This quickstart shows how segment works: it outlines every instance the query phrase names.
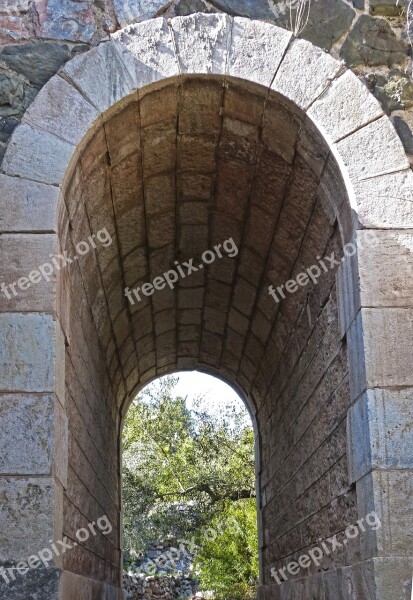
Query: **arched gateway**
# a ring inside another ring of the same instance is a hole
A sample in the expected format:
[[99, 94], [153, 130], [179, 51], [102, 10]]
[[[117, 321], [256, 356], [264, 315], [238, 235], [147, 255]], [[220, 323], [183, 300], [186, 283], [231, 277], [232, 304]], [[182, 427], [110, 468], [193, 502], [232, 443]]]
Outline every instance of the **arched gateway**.
[[[412, 568], [412, 427], [413, 233], [412, 177], [401, 143], [382, 109], [357, 78], [328, 54], [274, 26], [241, 18], [199, 14], [167, 21], [161, 18], [125, 28], [106, 42], [66, 64], [41, 90], [14, 134], [3, 163], [0, 195], [3, 264], [0, 327], [1, 422], [1, 597], [10, 600], [33, 598], [56, 600], [120, 598], [120, 431], [123, 415], [133, 395], [156, 375], [195, 368], [219, 376], [239, 391], [251, 411], [256, 426], [262, 600], [408, 600]], [[59, 539], [74, 547], [53, 553], [49, 568], [12, 565], [53, 546]], [[109, 535], [99, 530], [81, 542], [75, 533], [106, 514], [114, 530]], [[154, 279], [174, 269], [177, 274], [171, 286]]]

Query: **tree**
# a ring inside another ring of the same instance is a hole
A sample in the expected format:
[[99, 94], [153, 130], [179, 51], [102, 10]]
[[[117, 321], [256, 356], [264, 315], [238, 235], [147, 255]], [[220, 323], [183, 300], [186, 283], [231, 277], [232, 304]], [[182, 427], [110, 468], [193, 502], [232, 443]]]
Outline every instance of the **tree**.
[[[195, 562], [200, 579], [210, 588], [217, 589], [234, 582], [233, 578], [221, 574], [229, 568], [240, 584], [249, 585], [248, 581], [255, 578], [257, 569], [254, 452], [254, 437], [251, 425], [245, 418], [245, 412], [231, 404], [222, 404], [218, 415], [202, 409], [202, 398], [195, 399], [190, 410], [185, 399], [173, 393], [178, 378], [167, 376], [146, 387], [131, 406], [126, 419], [123, 438], [124, 452], [123, 472], [124, 488], [124, 536], [125, 548], [133, 557], [143, 553], [149, 542], [154, 541], [172, 545], [193, 535], [200, 549]], [[245, 565], [241, 570], [234, 568], [234, 558]], [[213, 539], [205, 533], [214, 529], [218, 533]], [[229, 522], [239, 524], [236, 528], [224, 525]], [[217, 559], [212, 556], [216, 551]]]

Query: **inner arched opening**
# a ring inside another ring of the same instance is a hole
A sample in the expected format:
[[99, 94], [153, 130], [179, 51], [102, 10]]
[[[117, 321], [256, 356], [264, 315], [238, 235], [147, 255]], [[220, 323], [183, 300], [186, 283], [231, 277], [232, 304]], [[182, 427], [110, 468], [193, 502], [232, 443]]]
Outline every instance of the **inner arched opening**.
[[[355, 492], [347, 486], [345, 415], [350, 402], [346, 348], [338, 320], [335, 273], [351, 228], [351, 215], [344, 184], [334, 157], [309, 119], [279, 95], [243, 81], [210, 76], [190, 76], [150, 86], [114, 107], [79, 152], [79, 159], [65, 185], [60, 214], [60, 243], [70, 256], [79, 256], [61, 275], [59, 306], [66, 339], [66, 374], [70, 439], [68, 487], [65, 491], [64, 533], [69, 537], [83, 520], [104, 511], [114, 525], [111, 537], [79, 547], [65, 559], [65, 570], [119, 586], [121, 557], [120, 524], [121, 497], [120, 476], [121, 425], [128, 406], [139, 390], [154, 378], [177, 371], [198, 369], [227, 381], [245, 400], [255, 423], [259, 457], [256, 476], [259, 499], [261, 582], [274, 583], [272, 568], [279, 569], [324, 537], [345, 529], [357, 514]], [[80, 242], [88, 240], [94, 251], [82, 255]], [[340, 555], [334, 564], [325, 556], [327, 569], [347, 559]], [[318, 571], [315, 564], [305, 574]]]
[[131, 404], [125, 419], [122, 436], [123, 548], [123, 587], [129, 600], [137, 600], [155, 596], [186, 599], [209, 597], [216, 599], [250, 600], [256, 597], [258, 581], [258, 553], [254, 435], [251, 418], [242, 399], [228, 385], [216, 378], [196, 371], [187, 371], [159, 378], [144, 387]]

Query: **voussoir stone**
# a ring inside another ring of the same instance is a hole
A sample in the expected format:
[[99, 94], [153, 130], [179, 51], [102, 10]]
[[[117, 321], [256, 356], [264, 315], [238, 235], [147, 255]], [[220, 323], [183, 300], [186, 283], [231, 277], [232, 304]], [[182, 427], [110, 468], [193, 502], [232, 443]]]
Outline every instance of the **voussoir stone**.
[[79, 143], [98, 117], [98, 112], [74, 87], [57, 74], [44, 86], [24, 115], [23, 121], [33, 124], [75, 145]]
[[338, 75], [343, 68], [340, 62], [324, 51], [303, 40], [296, 39], [290, 46], [278, 70], [271, 88], [287, 97], [305, 111], [311, 105], [330, 84], [331, 80]]
[[383, 174], [402, 170], [409, 167], [409, 163], [404, 151], [401, 141], [388, 118], [384, 116], [360, 129], [336, 144], [336, 148], [347, 169], [351, 179], [357, 181]]
[[0, 232], [27, 231], [55, 231], [57, 224], [57, 208], [59, 196], [59, 189], [54, 186], [0, 174]]
[[131, 76], [120, 59], [112, 41], [100, 44], [97, 48], [92, 48], [88, 53], [79, 55], [67, 63], [61, 71], [62, 75], [70, 79], [88, 100], [101, 112], [105, 111], [130, 94], [133, 90], [133, 82]]
[[183, 73], [214, 73], [223, 74], [226, 70], [228, 47], [228, 37], [231, 27], [230, 18], [226, 15], [215, 14], [209, 15], [199, 13], [194, 15], [174, 18], [171, 22], [180, 68]]
[[2, 164], [3, 169], [6, 174], [19, 176], [40, 182], [60, 185], [75, 149], [73, 145], [59, 138], [28, 123], [22, 123], [15, 131], [12, 137]]
[[179, 74], [179, 69], [170, 27], [165, 19], [157, 18], [141, 24], [131, 25], [112, 35], [112, 39], [122, 60], [132, 77], [135, 88], [139, 89], [147, 85]]
[[342, 75], [333, 81], [327, 89], [312, 105], [308, 110], [308, 114], [325, 134], [333, 141], [337, 141], [342, 138], [384, 114], [380, 105], [369, 92], [359, 79], [351, 71], [347, 71]]
[[228, 75], [252, 81], [265, 86], [270, 86], [279, 65], [292, 36], [290, 32], [266, 23], [254, 21], [240, 17], [236, 17], [233, 22], [232, 37], [228, 60]]
[[357, 206], [358, 220], [365, 227], [387, 228], [391, 227], [400, 228], [413, 228], [413, 204], [412, 200], [413, 174], [409, 168], [404, 170], [353, 183], [353, 187]]

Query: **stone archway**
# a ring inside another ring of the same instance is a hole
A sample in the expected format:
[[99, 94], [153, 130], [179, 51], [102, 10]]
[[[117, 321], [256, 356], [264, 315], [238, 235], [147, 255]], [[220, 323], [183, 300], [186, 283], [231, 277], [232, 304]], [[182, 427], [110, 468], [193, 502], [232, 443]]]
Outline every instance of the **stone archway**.
[[[276, 27], [246, 19], [200, 14], [168, 21], [158, 19], [125, 28], [93, 50], [72, 60], [42, 89], [13, 135], [0, 174], [4, 207], [2, 245], [5, 262], [1, 320], [4, 342], [1, 352], [3, 445], [1, 493], [8, 510], [3, 514], [1, 561], [6, 567], [66, 536], [73, 541], [77, 530], [107, 513], [114, 528], [110, 536], [97, 535], [53, 560], [52, 567], [32, 569], [0, 588], [12, 600], [36, 593], [52, 598], [119, 598], [120, 533], [119, 436], [122, 417], [133, 395], [153, 377], [181, 369], [199, 369], [219, 376], [240, 391], [255, 420], [258, 447], [257, 484], [260, 498], [261, 598], [341, 598], [408, 599], [411, 567], [411, 403], [413, 379], [409, 351], [412, 327], [411, 279], [412, 177], [400, 141], [379, 105], [353, 74], [324, 52]], [[285, 568], [322, 540], [339, 533], [374, 510], [383, 527], [367, 530], [320, 561], [276, 583], [271, 571]], [[132, 289], [193, 258], [198, 268], [204, 252], [231, 238], [238, 250], [179, 280], [173, 289], [160, 289], [131, 303], [123, 290]], [[321, 272], [316, 281], [293, 286], [298, 275], [316, 264]], [[268, 294], [268, 286], [283, 286], [277, 301]], [[320, 261], [333, 253], [337, 264], [323, 268]], [[50, 261], [40, 278], [28, 274]], [[352, 243], [358, 252], [346, 252]]]

